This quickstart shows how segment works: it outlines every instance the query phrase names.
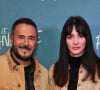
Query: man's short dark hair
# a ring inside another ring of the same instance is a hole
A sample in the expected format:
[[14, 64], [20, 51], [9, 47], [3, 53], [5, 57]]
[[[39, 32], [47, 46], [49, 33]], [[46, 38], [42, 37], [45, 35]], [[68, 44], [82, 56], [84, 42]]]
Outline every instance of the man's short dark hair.
[[29, 18], [21, 18], [17, 20], [13, 23], [11, 31], [11, 35], [14, 35], [15, 29], [18, 24], [23, 24], [23, 23], [31, 25], [34, 27], [35, 27], [36, 31], [37, 30], [37, 26], [33, 20]]

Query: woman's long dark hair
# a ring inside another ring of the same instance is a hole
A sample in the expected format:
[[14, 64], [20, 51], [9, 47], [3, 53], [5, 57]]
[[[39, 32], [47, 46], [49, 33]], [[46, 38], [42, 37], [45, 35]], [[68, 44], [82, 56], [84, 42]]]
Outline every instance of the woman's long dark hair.
[[[71, 34], [73, 28], [73, 24], [76, 28], [76, 30], [79, 34], [80, 36], [80, 34], [84, 35], [84, 36], [86, 39], [86, 43], [84, 55], [82, 62], [83, 67], [88, 71], [88, 73], [87, 77], [84, 78], [85, 81], [89, 75], [91, 75], [91, 79], [94, 83], [95, 82], [95, 78], [96, 66], [96, 61], [97, 63], [100, 61], [98, 60], [99, 58], [95, 53], [93, 46], [91, 34], [89, 26], [85, 20], [81, 17], [80, 16], [76, 16], [76, 17], [73, 16], [69, 18], [65, 23], [61, 34], [60, 47], [59, 58], [54, 67], [54, 73], [53, 77], [54, 77], [55, 84], [61, 87], [63, 87], [66, 83], [67, 82], [69, 77], [68, 78], [69, 74], [69, 62], [68, 64], [69, 59], [68, 56], [69, 58], [69, 53], [66, 43], [66, 36], [70, 34]], [[98, 76], [100, 76], [100, 71], [98, 68], [98, 73], [99, 71]], [[98, 67], [99, 69], [100, 67], [100, 65], [98, 63]]]

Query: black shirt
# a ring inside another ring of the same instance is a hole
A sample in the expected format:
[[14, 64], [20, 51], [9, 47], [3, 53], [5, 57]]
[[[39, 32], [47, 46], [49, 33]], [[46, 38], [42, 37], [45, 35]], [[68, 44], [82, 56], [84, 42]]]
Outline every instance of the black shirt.
[[81, 61], [82, 57], [74, 57], [70, 56], [69, 59], [69, 63], [71, 68], [70, 71], [70, 77], [69, 81], [68, 90], [77, 90], [77, 86], [78, 78], [79, 69], [82, 59]]
[[31, 62], [31, 66], [30, 64], [29, 66], [24, 68], [25, 74], [25, 84], [26, 90], [35, 90], [34, 83], [33, 84], [34, 80], [34, 71], [35, 69], [33, 59]]

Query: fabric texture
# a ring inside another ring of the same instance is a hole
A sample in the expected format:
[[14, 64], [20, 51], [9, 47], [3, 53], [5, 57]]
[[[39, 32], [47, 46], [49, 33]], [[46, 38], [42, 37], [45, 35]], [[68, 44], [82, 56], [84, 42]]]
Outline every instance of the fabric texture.
[[[6, 54], [7, 55], [4, 55], [0, 56], [0, 90], [25, 90], [25, 77], [24, 72], [25, 74], [24, 70], [24, 66], [22, 65], [17, 65], [12, 59], [10, 55], [10, 49], [9, 49]], [[46, 68], [38, 62], [36, 58], [34, 57], [33, 56], [36, 65], [36, 69], [35, 69], [33, 77], [34, 77], [34, 83], [33, 81], [35, 89], [36, 90], [49, 90], [48, 81], [48, 72]]]
[[[77, 90], [100, 90], [100, 80], [97, 76], [97, 74], [96, 72], [95, 79], [97, 82], [98, 83], [93, 83], [90, 79], [91, 76], [87, 77], [89, 78], [84, 81], [83, 82], [83, 78], [87, 75], [87, 71], [81, 64], [79, 68], [78, 79], [77, 86]], [[56, 85], [55, 84], [53, 77], [54, 64], [50, 67], [49, 72], [49, 85], [50, 89], [48, 90], [68, 90], [69, 81], [67, 82], [66, 83], [62, 88]]]

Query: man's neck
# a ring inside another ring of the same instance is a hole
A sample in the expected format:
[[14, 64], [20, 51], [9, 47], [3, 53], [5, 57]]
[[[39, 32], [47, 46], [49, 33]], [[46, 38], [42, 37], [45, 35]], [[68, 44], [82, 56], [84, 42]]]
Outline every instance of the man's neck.
[[12, 53], [13, 57], [20, 65], [24, 65], [24, 67], [26, 67], [30, 65], [31, 64], [31, 60], [30, 59], [28, 60], [24, 60], [17, 58], [13, 52]]

